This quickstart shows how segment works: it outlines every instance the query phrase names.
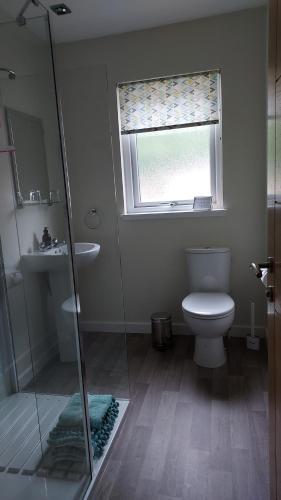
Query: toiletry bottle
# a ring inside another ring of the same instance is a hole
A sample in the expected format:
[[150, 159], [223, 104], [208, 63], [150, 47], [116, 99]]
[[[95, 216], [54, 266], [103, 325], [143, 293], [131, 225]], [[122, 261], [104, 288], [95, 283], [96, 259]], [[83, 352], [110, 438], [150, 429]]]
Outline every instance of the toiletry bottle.
[[42, 240], [42, 244], [43, 242], [44, 247], [47, 247], [51, 245], [52, 239], [48, 231], [48, 227], [45, 227], [43, 233]]

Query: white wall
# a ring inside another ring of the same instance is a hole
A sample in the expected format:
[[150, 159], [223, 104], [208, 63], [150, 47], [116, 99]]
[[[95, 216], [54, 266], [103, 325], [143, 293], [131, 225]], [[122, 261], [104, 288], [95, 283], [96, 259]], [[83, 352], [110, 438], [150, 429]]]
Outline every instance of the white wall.
[[[182, 322], [181, 302], [186, 293], [184, 247], [205, 245], [229, 246], [232, 251], [231, 287], [237, 310], [235, 321], [236, 326], [249, 325], [251, 300], [256, 303], [258, 325], [263, 326], [265, 322], [265, 304], [264, 291], [249, 270], [250, 261], [264, 259], [266, 255], [265, 234], [265, 116], [266, 9], [259, 8], [226, 15], [137, 32], [56, 46], [58, 67], [63, 72], [62, 87], [68, 156], [71, 177], [75, 238], [102, 242], [102, 255], [88, 272], [80, 275], [84, 327], [95, 328], [95, 322], [116, 323], [123, 321], [119, 263], [116, 254], [118, 247], [116, 237], [116, 215], [122, 212], [121, 166], [116, 101], [116, 84], [120, 82], [220, 68], [222, 72], [223, 185], [226, 214], [220, 217], [128, 221], [119, 217], [120, 242], [125, 299], [126, 322], [132, 323], [129, 328], [145, 328], [151, 313], [160, 309], [170, 311], [176, 322]], [[85, 227], [83, 219], [87, 209], [96, 206], [104, 213], [100, 228], [91, 231]], [[111, 154], [111, 139], [107, 108], [110, 113], [113, 149], [113, 158], [117, 187], [117, 209], [114, 201], [114, 184]], [[107, 65], [108, 75], [101, 68]], [[106, 93], [108, 77], [108, 96]]]

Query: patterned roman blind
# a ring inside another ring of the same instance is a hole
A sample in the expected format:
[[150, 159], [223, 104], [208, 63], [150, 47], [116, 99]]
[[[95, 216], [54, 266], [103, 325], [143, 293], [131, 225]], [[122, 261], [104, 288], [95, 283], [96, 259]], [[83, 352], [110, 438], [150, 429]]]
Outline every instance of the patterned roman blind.
[[121, 129], [121, 133], [125, 134], [181, 127], [219, 123], [218, 85], [219, 79], [219, 71], [208, 72], [127, 83], [118, 84]]

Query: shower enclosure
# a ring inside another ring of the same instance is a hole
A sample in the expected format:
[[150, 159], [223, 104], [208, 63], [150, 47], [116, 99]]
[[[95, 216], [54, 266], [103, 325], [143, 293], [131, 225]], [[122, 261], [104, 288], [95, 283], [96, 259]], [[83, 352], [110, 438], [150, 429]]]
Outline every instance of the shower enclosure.
[[[49, 21], [47, 11], [35, 2], [28, 17], [4, 22], [0, 11], [0, 109], [0, 489], [5, 492], [5, 500], [20, 499], [59, 499], [63, 496], [69, 500], [83, 498], [99, 471], [107, 451], [128, 404], [128, 390], [125, 336], [120, 334], [111, 343], [100, 339], [99, 335], [85, 339], [78, 326], [80, 309], [77, 272], [87, 272], [95, 266], [103, 249], [99, 242], [74, 244], [71, 229], [71, 218], [68, 181], [58, 108]], [[105, 422], [109, 411], [114, 415], [114, 427], [101, 445], [96, 439], [92, 421], [97, 418], [93, 411], [102, 407]], [[119, 361], [117, 371], [112, 370], [112, 358], [117, 352]], [[122, 384], [116, 385], [117, 377], [122, 377]], [[116, 351], [110, 354], [110, 345]], [[122, 294], [121, 277], [119, 293]]]

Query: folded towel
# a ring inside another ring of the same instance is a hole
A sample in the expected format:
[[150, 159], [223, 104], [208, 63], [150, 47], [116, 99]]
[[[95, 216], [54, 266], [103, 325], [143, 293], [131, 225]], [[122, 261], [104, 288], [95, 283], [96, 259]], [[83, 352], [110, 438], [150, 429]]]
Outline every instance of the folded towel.
[[[76, 392], [71, 398], [67, 405], [61, 414], [57, 425], [61, 428], [70, 428], [77, 429], [75, 428], [83, 429], [83, 413], [81, 401], [81, 395]], [[88, 394], [88, 404], [91, 430], [97, 429], [101, 426], [102, 420], [106, 414], [111, 404], [115, 399], [110, 395], [96, 395]]]
[[81, 464], [85, 463], [85, 449], [83, 448], [80, 449], [75, 446], [62, 446], [64, 447], [56, 448], [49, 448], [50, 451], [51, 449], [51, 454], [49, 457], [49, 461], [51, 457], [51, 465], [54, 466], [54, 465], [63, 461], [64, 462], [68, 461], [69, 462], [79, 463]]
[[[85, 452], [83, 455], [83, 450], [85, 447], [85, 437], [83, 429], [82, 408], [80, 395], [75, 394], [71, 399], [66, 407], [63, 411], [56, 426], [49, 434], [48, 443], [52, 450], [52, 454], [54, 461], [65, 460], [74, 460], [79, 461], [85, 459]], [[91, 440], [94, 458], [99, 458], [102, 454], [105, 446], [109, 438], [119, 411], [118, 407], [119, 405], [112, 396], [97, 396], [88, 394], [89, 406], [89, 412], [91, 431]]]

